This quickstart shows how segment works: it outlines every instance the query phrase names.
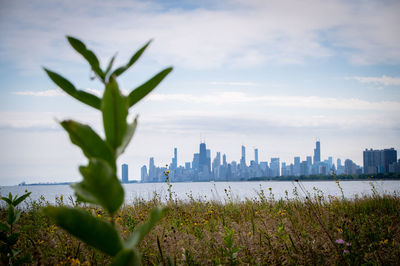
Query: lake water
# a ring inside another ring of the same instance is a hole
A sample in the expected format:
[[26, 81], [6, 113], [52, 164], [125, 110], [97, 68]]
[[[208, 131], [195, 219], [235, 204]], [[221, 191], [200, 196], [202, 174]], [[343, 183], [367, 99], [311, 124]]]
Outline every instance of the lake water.
[[[259, 182], [202, 182], [172, 183], [172, 190], [175, 198], [182, 200], [189, 200], [191, 196], [195, 199], [210, 200], [225, 202], [230, 199], [237, 201], [241, 200], [257, 198], [262, 189], [266, 197], [270, 197], [270, 193], [273, 193], [275, 199], [285, 198], [287, 193], [289, 198], [295, 197], [294, 190], [296, 186], [300, 197], [305, 197], [304, 191], [300, 189], [299, 185], [302, 185], [306, 193], [315, 194], [318, 189], [325, 196], [331, 195], [341, 197], [342, 195], [338, 185], [333, 181], [312, 181], [299, 183], [287, 181], [261, 181]], [[400, 181], [340, 181], [340, 185], [346, 198], [353, 198], [357, 196], [372, 195], [373, 187], [378, 194], [400, 194]], [[0, 187], [0, 193], [2, 197], [10, 193], [21, 195], [27, 190], [33, 193], [30, 196], [32, 200], [37, 200], [43, 195], [45, 199], [51, 203], [55, 203], [56, 196], [64, 195], [65, 202], [69, 196], [73, 195], [73, 191], [69, 185], [36, 185], [34, 186], [6, 186]], [[130, 184], [124, 184], [125, 192], [125, 199], [128, 204], [138, 198], [149, 200], [153, 198], [156, 192], [164, 201], [168, 196], [167, 184], [163, 183], [132, 183]]]

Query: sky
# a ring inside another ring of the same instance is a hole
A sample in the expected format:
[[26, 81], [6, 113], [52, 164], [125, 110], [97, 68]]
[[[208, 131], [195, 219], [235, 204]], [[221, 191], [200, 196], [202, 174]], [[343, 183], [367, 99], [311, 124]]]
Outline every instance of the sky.
[[254, 159], [254, 148], [259, 148], [259, 161], [270, 161], [270, 157], [281, 157], [281, 162], [292, 163], [294, 155], [304, 158], [313, 154], [316, 138], [321, 141], [321, 158], [350, 159], [362, 166], [362, 152], [367, 148], [380, 149], [393, 147], [400, 152], [400, 1], [359, 1], [321, 0], [289, 1], [285, 0], [181, 1], [120, 1], [0, 0], [0, 175], [0, 185], [13, 185], [21, 183], [80, 181], [78, 166], [88, 163], [79, 148], [71, 144], [67, 135], [58, 123], [64, 119], [73, 119], [91, 126], [102, 133], [101, 114], [66, 95], [49, 80], [41, 67], [46, 67], [65, 76], [78, 88], [101, 95], [103, 91], [102, 83], [93, 80], [88, 64], [69, 45], [64, 36], [71, 35], [82, 40], [96, 53], [104, 67], [112, 56], [117, 53], [116, 65], [125, 64], [132, 54], [152, 38], [152, 43], [136, 64], [118, 79], [121, 90], [127, 93], [166, 67], [173, 66], [174, 70], [150, 95], [131, 109], [129, 120], [139, 113], [139, 124], [133, 140], [117, 164], [128, 163], [130, 180], [140, 179], [140, 168], [153, 156], [156, 165], [162, 166], [171, 162], [174, 147], [178, 147], [178, 165], [193, 160], [193, 153], [198, 152], [200, 141], [205, 141], [213, 159], [217, 151], [227, 154], [227, 161], [240, 160], [241, 144], [247, 147], [247, 161]]

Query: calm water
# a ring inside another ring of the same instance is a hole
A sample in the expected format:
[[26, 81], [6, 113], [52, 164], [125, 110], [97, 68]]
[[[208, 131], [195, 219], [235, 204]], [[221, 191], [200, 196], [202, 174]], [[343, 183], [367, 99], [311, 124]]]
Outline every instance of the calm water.
[[[301, 197], [305, 196], [296, 183], [288, 181], [286, 182], [266, 181], [264, 182], [215, 182], [172, 183], [172, 189], [174, 196], [182, 200], [189, 200], [191, 196], [195, 199], [208, 200], [212, 200], [224, 202], [230, 198], [233, 200], [242, 200], [256, 198], [262, 189], [268, 198], [270, 195], [269, 187], [274, 195], [275, 199], [284, 198], [286, 190], [290, 199], [294, 197], [293, 191], [296, 186]], [[400, 181], [341, 181], [340, 184], [346, 198], [352, 198], [356, 196], [372, 195], [372, 187], [373, 185], [379, 194], [400, 194]], [[48, 202], [54, 203], [56, 196], [63, 195], [66, 200], [73, 192], [69, 185], [49, 185], [41, 186], [16, 186], [0, 187], [0, 195], [4, 196], [10, 192], [21, 195], [26, 190], [32, 192], [31, 199], [36, 201], [42, 194]], [[147, 200], [153, 198], [156, 192], [164, 200], [168, 197], [167, 184], [163, 183], [135, 183], [124, 185], [127, 203], [131, 202], [136, 198], [141, 198]], [[341, 196], [340, 190], [334, 181], [315, 181], [310, 182], [301, 182], [307, 192], [315, 194], [316, 190], [320, 190], [325, 195]]]

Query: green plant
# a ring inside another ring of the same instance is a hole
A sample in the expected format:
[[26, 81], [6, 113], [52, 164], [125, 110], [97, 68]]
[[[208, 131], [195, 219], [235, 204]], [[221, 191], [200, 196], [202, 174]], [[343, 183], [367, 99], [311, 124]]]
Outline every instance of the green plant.
[[7, 197], [3, 197], [0, 199], [7, 203], [7, 212], [8, 214], [6, 222], [0, 222], [0, 246], [1, 262], [5, 264], [14, 265], [18, 265], [22, 263], [28, 259], [27, 255], [17, 259], [17, 257], [21, 252], [23, 250], [13, 249], [19, 239], [20, 233], [18, 232], [14, 232], [14, 228], [15, 224], [19, 221], [22, 211], [22, 210], [16, 208], [19, 204], [23, 202], [31, 193], [31, 192], [26, 193], [18, 198], [17, 194], [14, 198], [11, 193], [11, 191]]
[[137, 244], [149, 233], [157, 222], [162, 218], [164, 211], [161, 207], [154, 208], [146, 222], [138, 227], [124, 242], [116, 227], [114, 218], [124, 201], [124, 191], [117, 176], [116, 160], [124, 151], [133, 137], [137, 124], [137, 116], [132, 123], [127, 123], [128, 110], [149, 93], [172, 71], [171, 67], [165, 69], [132, 91], [127, 96], [123, 95], [119, 89], [116, 78], [130, 68], [140, 57], [150, 43], [148, 42], [132, 56], [128, 63], [113, 70], [114, 55], [103, 72], [101, 68], [99, 61], [94, 53], [86, 47], [84, 43], [73, 37], [67, 36], [67, 40], [74, 49], [86, 59], [95, 75], [105, 86], [103, 97], [101, 98], [87, 92], [76, 89], [72, 83], [60, 75], [45, 68], [44, 69], [51, 80], [69, 95], [82, 102], [102, 112], [105, 139], [101, 138], [90, 126], [71, 120], [62, 121], [61, 125], [68, 133], [72, 143], [80, 147], [82, 151], [89, 161], [88, 165], [78, 167], [84, 180], [72, 186], [79, 201], [101, 206], [109, 215], [109, 221], [95, 217], [82, 209], [67, 207], [45, 207], [45, 213], [53, 219], [55, 223], [71, 234], [106, 254], [113, 256], [113, 265], [137, 265], [141, 263], [140, 255], [136, 248]]

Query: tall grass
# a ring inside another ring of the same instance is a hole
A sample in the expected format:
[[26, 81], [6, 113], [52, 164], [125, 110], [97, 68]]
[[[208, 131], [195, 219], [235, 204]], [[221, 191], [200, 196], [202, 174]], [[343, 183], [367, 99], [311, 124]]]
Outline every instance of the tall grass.
[[[138, 199], [125, 206], [114, 216], [116, 225], [123, 237], [127, 237], [139, 225], [144, 222], [153, 208], [161, 204], [168, 205], [168, 212], [165, 217], [143, 241], [138, 248], [142, 254], [142, 263], [151, 265], [160, 263], [165, 265], [182, 264], [192, 265], [281, 264], [319, 265], [326, 264], [363, 264], [398, 265], [400, 256], [400, 197], [396, 195], [382, 195], [376, 194], [350, 199], [325, 195], [321, 191], [315, 190], [311, 193], [304, 191], [301, 183], [295, 183], [295, 198], [275, 200], [272, 190], [264, 191], [260, 189], [258, 198], [241, 201], [235, 201], [228, 189], [225, 203], [195, 199], [191, 197], [189, 201], [173, 200], [163, 203], [157, 194], [150, 202]], [[111, 261], [110, 257], [102, 254], [71, 236], [53, 224], [47, 217], [42, 215], [40, 211], [46, 204], [43, 200], [33, 201], [22, 215], [19, 225], [22, 233], [18, 245], [31, 255], [32, 263], [49, 264], [105, 264]], [[104, 220], [110, 219], [103, 210], [92, 207], [84, 207], [86, 211]], [[0, 214], [3, 221], [6, 217], [6, 210], [1, 209]], [[59, 199], [57, 205], [64, 204], [63, 199]]]

